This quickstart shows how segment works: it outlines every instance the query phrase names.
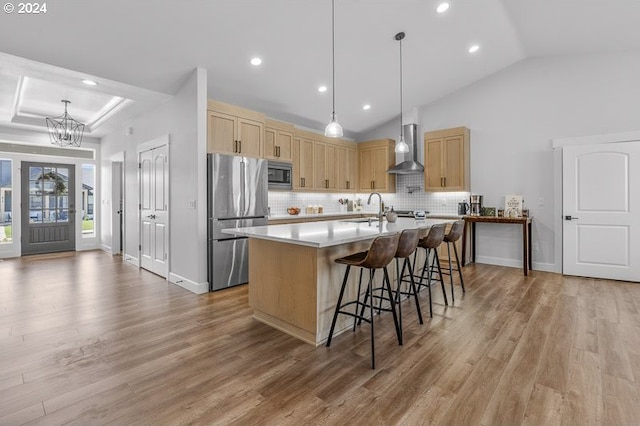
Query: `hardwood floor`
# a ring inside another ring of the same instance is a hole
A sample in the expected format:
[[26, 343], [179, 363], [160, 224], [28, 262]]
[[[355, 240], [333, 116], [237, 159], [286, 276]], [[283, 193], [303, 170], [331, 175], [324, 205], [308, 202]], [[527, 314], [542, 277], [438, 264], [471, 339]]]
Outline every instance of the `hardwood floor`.
[[[0, 262], [0, 425], [33, 424], [337, 424], [636, 424], [640, 423], [640, 285], [628, 283], [569, 277], [534, 271], [526, 278], [520, 269], [471, 264], [464, 268], [466, 295], [456, 286], [456, 305], [444, 307], [439, 288], [435, 288], [435, 316], [420, 326], [410, 302], [403, 302], [404, 346], [398, 346], [389, 313], [376, 318], [376, 370], [370, 370], [369, 326], [335, 337], [331, 348], [312, 347], [252, 319], [245, 286], [199, 296], [175, 286], [154, 275], [122, 263], [120, 259], [98, 251], [27, 257]], [[429, 306], [422, 291], [423, 308]]]

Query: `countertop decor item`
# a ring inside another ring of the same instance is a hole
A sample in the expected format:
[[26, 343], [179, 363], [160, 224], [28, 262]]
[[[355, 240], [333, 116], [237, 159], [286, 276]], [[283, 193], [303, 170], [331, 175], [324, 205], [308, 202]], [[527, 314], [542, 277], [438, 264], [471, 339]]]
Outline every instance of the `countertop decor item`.
[[67, 109], [68, 106], [71, 102], [67, 100], [61, 100], [65, 105], [64, 114], [58, 117], [52, 118], [46, 118], [46, 122], [49, 132], [50, 140], [52, 144], [62, 147], [80, 147], [85, 126], [84, 124], [74, 119], [68, 114]]
[[298, 207], [291, 207], [287, 208], [287, 213], [290, 215], [297, 215], [300, 213], [301, 209]]

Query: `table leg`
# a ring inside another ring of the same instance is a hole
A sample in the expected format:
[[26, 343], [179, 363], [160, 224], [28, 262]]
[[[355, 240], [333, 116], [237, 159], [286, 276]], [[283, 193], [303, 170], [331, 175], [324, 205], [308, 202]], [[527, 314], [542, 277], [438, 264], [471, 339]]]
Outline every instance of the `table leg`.
[[462, 254], [461, 265], [464, 267], [466, 263], [466, 258], [467, 258], [466, 254], [467, 246], [466, 240], [468, 231], [467, 229], [469, 225], [469, 222], [465, 221], [465, 225], [463, 228], [462, 243]]
[[529, 264], [528, 266], [529, 270], [532, 270], [532, 222], [528, 221], [527, 229], [528, 239], [528, 248], [529, 252], [528, 254]]
[[523, 267], [524, 275], [527, 276], [528, 274], [528, 265], [529, 263], [528, 256], [527, 225], [526, 220], [523, 224], [522, 230], [523, 252]]
[[472, 221], [471, 226], [471, 263], [475, 263], [476, 259], [476, 223]]

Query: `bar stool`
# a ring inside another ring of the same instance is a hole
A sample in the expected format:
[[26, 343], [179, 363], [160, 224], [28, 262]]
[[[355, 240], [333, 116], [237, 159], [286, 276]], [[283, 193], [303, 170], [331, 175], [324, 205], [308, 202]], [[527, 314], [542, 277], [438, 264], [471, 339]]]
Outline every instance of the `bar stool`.
[[[375, 369], [374, 317], [373, 280], [377, 269], [383, 269], [383, 283], [387, 289], [388, 293], [392, 295], [387, 266], [393, 259], [396, 252], [400, 235], [395, 234], [391, 236], [379, 236], [372, 243], [368, 251], [357, 253], [335, 260], [336, 263], [347, 265], [331, 326], [326, 346], [330, 346], [338, 314], [343, 314], [351, 316], [360, 321], [370, 322], [371, 326], [371, 366]], [[350, 270], [352, 266], [369, 270], [369, 279], [364, 302], [360, 302], [360, 294], [356, 294], [356, 300], [346, 302], [342, 302]], [[399, 344], [402, 343], [393, 297], [389, 297], [389, 301]], [[369, 307], [370, 318], [364, 317], [364, 307]], [[351, 312], [344, 309], [355, 304], [355, 309]], [[361, 314], [358, 310], [362, 307]]]
[[[410, 260], [410, 256], [415, 253], [419, 242], [419, 229], [407, 229], [401, 232], [397, 250], [395, 254], [396, 266], [396, 271], [399, 271], [397, 282], [397, 286], [395, 294], [398, 310], [399, 326], [401, 334], [402, 332], [402, 323], [401, 296], [405, 295], [409, 297], [413, 295], [420, 324], [423, 324], [423, 320], [414, 279], [414, 274], [412, 265]], [[406, 282], [410, 284], [407, 291], [402, 291], [402, 284]], [[402, 269], [399, 268], [399, 260], [404, 258]], [[405, 270], [409, 270], [408, 279], [405, 279]]]
[[[445, 231], [445, 224], [436, 224], [431, 227], [427, 236], [419, 241], [418, 246], [426, 250], [425, 259], [418, 287], [421, 289], [424, 285], [428, 288], [430, 312], [430, 317], [433, 317], [432, 310], [432, 303], [431, 286], [432, 276], [436, 271], [442, 288], [445, 304], [448, 305], [448, 302], [445, 290], [438, 254], [436, 249], [440, 246], [444, 239]], [[427, 283], [423, 284], [425, 270], [427, 273]], [[429, 266], [429, 258], [430, 254], [432, 258], [431, 264]], [[417, 251], [414, 257], [414, 269], [415, 266]]]
[[[462, 236], [465, 224], [463, 220], [454, 222], [450, 230], [444, 237], [443, 242], [447, 244], [448, 264], [448, 272], [445, 270], [442, 274], [449, 275], [452, 297], [452, 301], [455, 301], [453, 281], [453, 271], [457, 271], [460, 279], [460, 282], [463, 293], [466, 292], [460, 266], [459, 257], [457, 252], [456, 243]], [[451, 246], [452, 244], [455, 257], [456, 266], [452, 267]]]

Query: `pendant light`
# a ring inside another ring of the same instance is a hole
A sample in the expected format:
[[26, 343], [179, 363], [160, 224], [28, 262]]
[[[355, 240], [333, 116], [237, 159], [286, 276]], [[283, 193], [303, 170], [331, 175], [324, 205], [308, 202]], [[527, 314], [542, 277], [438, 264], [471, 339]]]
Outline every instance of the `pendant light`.
[[64, 114], [58, 117], [52, 118], [46, 118], [46, 122], [49, 132], [51, 143], [63, 147], [80, 147], [85, 126], [84, 124], [72, 118], [67, 111], [67, 107], [71, 102], [67, 100], [60, 101], [65, 104]]
[[402, 41], [405, 36], [405, 32], [401, 32], [395, 35], [395, 40], [399, 41], [400, 63], [400, 135], [398, 141], [395, 146], [395, 153], [405, 153], [409, 152], [409, 148], [408, 144], [404, 141], [403, 117], [403, 94], [402, 61]]
[[332, 90], [333, 94], [332, 99], [332, 111], [330, 121], [325, 128], [324, 135], [328, 137], [337, 138], [343, 136], [343, 130], [342, 126], [338, 122], [336, 117], [335, 108], [335, 0], [332, 0], [332, 80], [333, 78], [332, 86]]

